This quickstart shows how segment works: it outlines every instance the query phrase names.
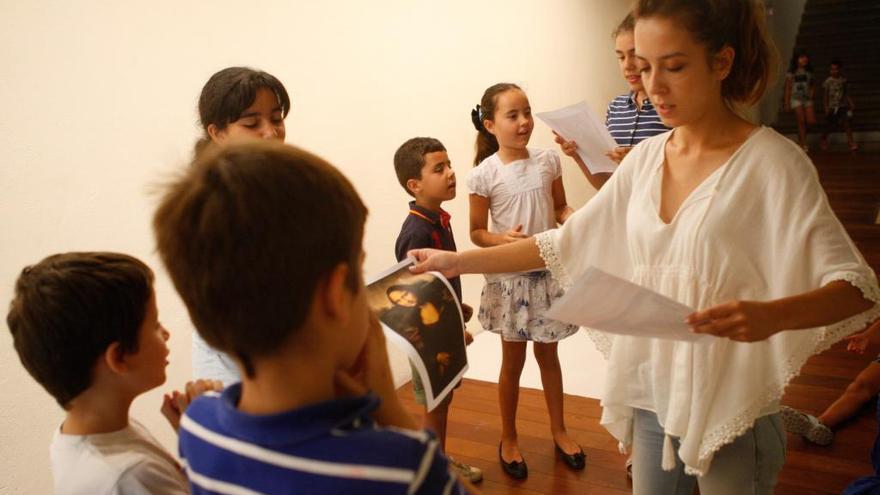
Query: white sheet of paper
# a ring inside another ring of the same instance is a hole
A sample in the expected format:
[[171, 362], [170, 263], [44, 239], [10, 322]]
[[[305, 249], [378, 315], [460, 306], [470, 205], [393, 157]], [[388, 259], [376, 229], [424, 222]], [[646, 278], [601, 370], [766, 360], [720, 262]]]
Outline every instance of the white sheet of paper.
[[593, 113], [585, 101], [553, 111], [534, 114], [543, 121], [558, 134], [567, 140], [576, 142], [578, 146], [577, 152], [592, 173], [613, 173], [618, 165], [604, 154], [616, 147], [616, 143], [601, 120]]
[[548, 318], [616, 334], [668, 339], [693, 342], [711, 338], [707, 335], [692, 333], [684, 318], [694, 311], [687, 306], [662, 295], [591, 266], [561, 298], [557, 300], [545, 314]]

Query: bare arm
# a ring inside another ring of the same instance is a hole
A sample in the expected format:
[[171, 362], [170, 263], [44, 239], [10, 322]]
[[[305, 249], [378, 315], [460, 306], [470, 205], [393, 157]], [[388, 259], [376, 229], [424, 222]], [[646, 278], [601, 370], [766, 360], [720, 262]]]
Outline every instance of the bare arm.
[[773, 302], [780, 317], [779, 326], [784, 329], [802, 329], [833, 324], [868, 310], [875, 304], [871, 301], [864, 298], [861, 290], [844, 280], [838, 280], [829, 283], [821, 288], [798, 295], [780, 299]]
[[610, 173], [601, 173], [593, 174], [582, 160], [579, 155], [574, 155], [574, 159], [582, 173], [587, 179], [590, 184], [597, 190], [598, 190], [610, 179], [611, 175]]
[[567, 203], [563, 182], [561, 176], [553, 181], [552, 186], [552, 194], [554, 205], [555, 219], [558, 224], [563, 224], [574, 211]]
[[555, 140], [559, 145], [564, 154], [570, 157], [575, 161], [582, 173], [591, 185], [596, 189], [600, 189], [609, 178], [611, 174], [607, 173], [593, 174], [589, 169], [583, 160], [577, 152], [577, 144], [573, 141], [567, 141], [561, 136], [554, 132]]
[[740, 341], [756, 341], [765, 339], [782, 330], [796, 330], [831, 325], [870, 309], [875, 303], [864, 298], [860, 290], [846, 281], [834, 281], [818, 289], [797, 295], [765, 302], [735, 300], [693, 313], [688, 318], [688, 322], [696, 333], [705, 333]]
[[517, 226], [512, 230], [505, 233], [492, 233], [488, 231], [488, 215], [490, 202], [488, 198], [475, 194], [469, 194], [470, 208], [470, 236], [473, 243], [481, 247], [489, 247], [513, 242], [519, 239], [529, 237], [521, 232], [522, 225]]
[[427, 271], [438, 271], [448, 278], [468, 273], [503, 273], [532, 270], [545, 267], [545, 263], [541, 256], [534, 238], [528, 238], [511, 243], [483, 249], [477, 249], [460, 252], [456, 252], [428, 249], [421, 249], [410, 251], [410, 255], [417, 259], [417, 264], [410, 269], [415, 273], [421, 273]]

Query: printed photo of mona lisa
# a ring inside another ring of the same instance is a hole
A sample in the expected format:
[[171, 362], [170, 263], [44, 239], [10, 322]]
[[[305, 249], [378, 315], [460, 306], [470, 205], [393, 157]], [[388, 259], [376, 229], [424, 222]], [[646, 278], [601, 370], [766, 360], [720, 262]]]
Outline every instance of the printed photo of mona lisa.
[[434, 408], [456, 385], [467, 368], [467, 359], [465, 350], [464, 323], [460, 304], [447, 280], [437, 273], [430, 273], [415, 275], [408, 270], [412, 260], [406, 260], [388, 270], [367, 286], [367, 295], [370, 306], [376, 313], [388, 337], [405, 350], [424, 383], [428, 411]]

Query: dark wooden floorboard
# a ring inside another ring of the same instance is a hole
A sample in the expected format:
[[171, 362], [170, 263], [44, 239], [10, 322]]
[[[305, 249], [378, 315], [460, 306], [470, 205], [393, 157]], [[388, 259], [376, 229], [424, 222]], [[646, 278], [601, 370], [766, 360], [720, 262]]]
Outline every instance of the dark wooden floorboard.
[[[776, 494], [839, 494], [855, 478], [873, 473], [869, 456], [877, 432], [876, 409], [872, 402], [855, 418], [837, 430], [834, 443], [828, 447], [815, 446], [789, 435], [787, 462], [781, 474]], [[880, 226], [873, 224], [880, 201], [880, 154], [816, 153], [811, 154], [832, 207], [868, 262], [876, 272], [880, 270]], [[862, 356], [847, 352], [842, 342], [827, 351], [810, 359], [785, 392], [783, 403], [817, 414], [821, 412], [837, 398], [852, 380], [877, 354], [879, 349], [871, 349]]]
[[[618, 495], [632, 492], [624, 471], [625, 456], [618, 452], [617, 443], [599, 424], [601, 410], [597, 400], [565, 395], [566, 424], [574, 438], [583, 446], [588, 458], [587, 469], [581, 472], [571, 472], [555, 456], [542, 391], [522, 388], [518, 416], [520, 446], [531, 470], [528, 479], [520, 482], [512, 480], [503, 473], [498, 462], [497, 453], [501, 422], [498, 410], [496, 383], [466, 380], [456, 392], [449, 419], [447, 449], [453, 457], [483, 469], [485, 478], [480, 487], [485, 494], [537, 495], [542, 494], [599, 494]], [[780, 495], [817, 495], [838, 494], [855, 478], [872, 473], [869, 454], [877, 432], [875, 405], [871, 404], [837, 432], [834, 443], [828, 447], [815, 446], [789, 435], [786, 465], [781, 473], [776, 493]], [[832, 206], [856, 244], [875, 271], [880, 271], [880, 226], [873, 224], [880, 201], [880, 154], [823, 154], [817, 153], [812, 156]], [[873, 349], [861, 356], [846, 352], [842, 343], [825, 352], [811, 358], [785, 392], [783, 403], [817, 414], [826, 408], [876, 355], [880, 349]], [[422, 410], [412, 399], [411, 386], [401, 387], [399, 393], [408, 409], [421, 418]]]

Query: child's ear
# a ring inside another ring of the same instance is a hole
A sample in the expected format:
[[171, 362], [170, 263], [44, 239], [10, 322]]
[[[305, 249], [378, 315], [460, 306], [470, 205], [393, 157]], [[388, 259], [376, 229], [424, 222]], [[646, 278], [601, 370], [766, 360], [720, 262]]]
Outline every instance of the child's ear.
[[416, 179], [407, 179], [406, 186], [409, 191], [414, 194], [420, 192], [421, 188], [421, 181]]
[[119, 342], [113, 342], [108, 346], [103, 355], [104, 362], [108, 369], [117, 374], [122, 374], [128, 370], [127, 355], [123, 350]]
[[349, 310], [347, 304], [351, 296], [351, 290], [347, 284], [347, 280], [350, 268], [347, 263], [338, 263], [330, 273], [322, 287], [319, 289], [321, 301], [326, 316], [335, 319], [347, 319]]
[[207, 132], [209, 136], [212, 140], [216, 142], [222, 140], [223, 135], [221, 129], [219, 129], [217, 125], [212, 123], [207, 126]]
[[489, 133], [494, 135], [494, 121], [488, 119], [483, 121], [483, 125], [484, 127]]

